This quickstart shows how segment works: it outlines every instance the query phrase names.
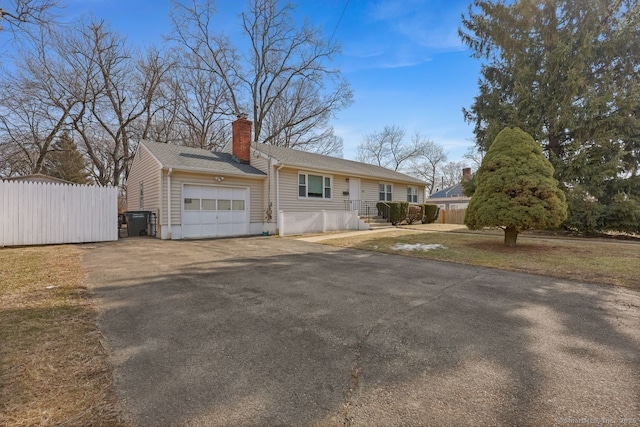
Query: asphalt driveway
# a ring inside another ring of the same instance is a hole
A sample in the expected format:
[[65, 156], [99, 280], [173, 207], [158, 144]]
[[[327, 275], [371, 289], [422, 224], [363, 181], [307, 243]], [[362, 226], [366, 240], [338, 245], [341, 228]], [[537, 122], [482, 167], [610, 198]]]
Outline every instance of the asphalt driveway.
[[101, 329], [114, 362], [119, 401], [133, 425], [510, 425], [560, 425], [622, 423], [640, 425], [640, 294], [629, 290], [376, 253], [335, 248], [296, 240], [261, 237], [203, 241], [163, 241], [147, 238], [135, 238], [85, 247], [84, 262], [88, 270], [88, 286], [97, 298]]

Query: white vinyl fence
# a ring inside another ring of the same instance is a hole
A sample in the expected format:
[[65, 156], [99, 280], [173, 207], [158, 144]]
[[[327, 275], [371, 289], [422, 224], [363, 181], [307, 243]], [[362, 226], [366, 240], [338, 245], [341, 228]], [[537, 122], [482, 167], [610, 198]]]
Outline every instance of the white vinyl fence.
[[304, 234], [305, 233], [322, 232], [342, 230], [361, 230], [368, 229], [368, 224], [363, 223], [360, 219], [357, 211], [327, 211], [323, 210], [318, 212], [279, 212], [279, 236]]
[[118, 190], [113, 187], [100, 187], [32, 182], [0, 181], [0, 247], [8, 246], [113, 241], [118, 239], [117, 204]]

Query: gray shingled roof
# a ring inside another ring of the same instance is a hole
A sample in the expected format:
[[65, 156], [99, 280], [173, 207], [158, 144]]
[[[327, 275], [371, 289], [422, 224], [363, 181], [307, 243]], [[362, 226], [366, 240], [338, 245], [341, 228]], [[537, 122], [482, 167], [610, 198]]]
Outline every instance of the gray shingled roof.
[[287, 148], [263, 144], [258, 144], [257, 149], [264, 154], [272, 156], [284, 165], [340, 173], [353, 176], [372, 177], [377, 179], [395, 181], [425, 185], [423, 181], [413, 177], [378, 166], [363, 163], [334, 157]]
[[231, 154], [219, 152], [212, 152], [202, 149], [148, 141], [140, 141], [161, 163], [165, 167], [171, 167], [176, 169], [191, 170], [209, 170], [214, 173], [240, 175], [263, 178], [267, 175], [258, 169], [250, 165], [239, 163]]

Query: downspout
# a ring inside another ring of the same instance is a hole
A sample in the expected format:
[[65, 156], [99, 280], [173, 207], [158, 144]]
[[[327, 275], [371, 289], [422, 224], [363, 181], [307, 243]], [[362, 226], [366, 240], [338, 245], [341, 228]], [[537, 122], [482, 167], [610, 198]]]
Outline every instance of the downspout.
[[168, 222], [168, 226], [167, 239], [171, 240], [172, 238], [171, 226], [172, 222], [171, 213], [171, 178], [172, 170], [171, 166], [168, 170], [167, 181], [167, 190], [168, 210], [167, 214]]
[[286, 165], [282, 164], [276, 169], [276, 228], [279, 233], [280, 229], [280, 196], [279, 175], [279, 171]]

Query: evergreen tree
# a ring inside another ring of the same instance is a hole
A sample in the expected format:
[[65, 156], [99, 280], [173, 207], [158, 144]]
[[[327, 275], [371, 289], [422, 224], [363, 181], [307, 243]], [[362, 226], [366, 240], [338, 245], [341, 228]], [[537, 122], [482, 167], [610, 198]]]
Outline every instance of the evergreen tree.
[[519, 232], [524, 230], [557, 227], [566, 218], [567, 208], [564, 193], [559, 189], [557, 181], [553, 178], [554, 168], [544, 155], [541, 148], [530, 135], [518, 128], [505, 128], [498, 135], [490, 147], [475, 177], [477, 188], [471, 199], [465, 215], [465, 224], [471, 229], [486, 227], [500, 227], [505, 231], [504, 243], [508, 246], [515, 246]]
[[498, 132], [506, 126], [519, 127], [528, 133], [543, 146], [555, 168], [557, 177], [566, 193], [570, 204], [567, 225], [582, 230], [623, 229], [627, 220], [615, 214], [626, 210], [640, 198], [640, 188], [629, 185], [637, 178], [640, 161], [640, 69], [640, 4], [635, 0], [516, 0], [508, 3], [502, 0], [475, 0], [463, 22], [460, 35], [477, 57], [484, 60], [478, 94], [470, 108], [464, 110], [465, 118], [475, 126], [476, 145], [483, 150], [488, 149]]
[[82, 154], [78, 149], [69, 132], [64, 131], [52, 146], [51, 150], [48, 154], [43, 169], [44, 173], [57, 178], [80, 184], [86, 184], [90, 183], [86, 162]]

